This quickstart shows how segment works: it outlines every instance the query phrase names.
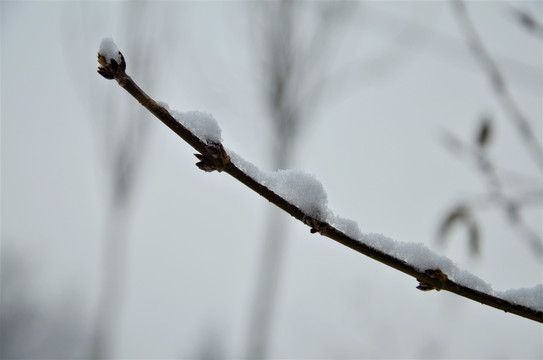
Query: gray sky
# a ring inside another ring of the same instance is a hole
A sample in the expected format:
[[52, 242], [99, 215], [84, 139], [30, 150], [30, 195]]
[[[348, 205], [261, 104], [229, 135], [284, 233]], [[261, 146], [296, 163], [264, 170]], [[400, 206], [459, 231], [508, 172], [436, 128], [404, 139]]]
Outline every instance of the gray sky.
[[[107, 99], [120, 102], [127, 108], [140, 106], [114, 82], [104, 80], [96, 72], [96, 53], [102, 37], [113, 37], [127, 60], [127, 72], [154, 97], [181, 111], [200, 110], [212, 113], [222, 127], [225, 146], [268, 171], [270, 132], [260, 97], [261, 86], [256, 49], [256, 5], [243, 2], [161, 2], [149, 6], [133, 34], [127, 30], [126, 2], [1, 2], [1, 249], [17, 255], [26, 268], [25, 293], [34, 299], [42, 311], [60, 314], [74, 310], [85, 324], [94, 316], [98, 288], [103, 228], [108, 200], [103, 150], [96, 124]], [[461, 200], [484, 195], [488, 189], [479, 173], [469, 162], [455, 157], [443, 146], [442, 133], [447, 130], [468, 143], [474, 140], [479, 117], [490, 113], [495, 121], [495, 135], [488, 155], [502, 167], [530, 178], [507, 189], [541, 187], [541, 175], [491, 90], [486, 77], [472, 57], [447, 2], [359, 3], [335, 42], [336, 52], [328, 75], [332, 78], [350, 63], [361, 68], [331, 89], [324, 97], [298, 145], [294, 165], [316, 176], [326, 188], [330, 208], [337, 214], [357, 221], [362, 231], [381, 233], [399, 241], [423, 242], [501, 290], [541, 284], [541, 265], [498, 210], [478, 212], [483, 238], [481, 259], [470, 259], [464, 232], [455, 231], [447, 248], [435, 248], [436, 231], [447, 210]], [[226, 357], [242, 357], [265, 215], [268, 203], [226, 175], [198, 171], [192, 149], [158, 121], [149, 115], [149, 136], [129, 216], [125, 293], [113, 353], [117, 358], [194, 358], [211, 342], [217, 342]], [[309, 233], [308, 228], [288, 218], [289, 236], [277, 313], [272, 330], [271, 357], [306, 358], [439, 358], [537, 358], [543, 356], [541, 326], [447, 293], [416, 291], [416, 281], [329, 240]], [[529, 119], [540, 142], [542, 131], [542, 42], [510, 20], [508, 2], [469, 3], [469, 11], [488, 48], [503, 71], [513, 96]], [[132, 71], [134, 43], [149, 44], [153, 56], [144, 76], [152, 79], [152, 91]], [[541, 237], [541, 205], [523, 210], [523, 216]], [[516, 7], [543, 16], [541, 2], [511, 2]], [[304, 11], [312, 13], [311, 3], [305, 3]]]

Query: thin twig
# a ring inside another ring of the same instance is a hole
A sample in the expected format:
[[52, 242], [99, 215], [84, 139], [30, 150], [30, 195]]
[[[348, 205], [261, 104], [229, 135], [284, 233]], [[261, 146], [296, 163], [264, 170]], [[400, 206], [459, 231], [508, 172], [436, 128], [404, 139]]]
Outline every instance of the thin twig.
[[[485, 178], [488, 183], [489, 189], [489, 198], [492, 198], [496, 204], [502, 208], [505, 216], [512, 226], [517, 230], [522, 240], [523, 238], [531, 248], [535, 256], [540, 259], [543, 257], [543, 239], [527, 224], [519, 210], [523, 205], [521, 201], [515, 199], [513, 196], [507, 195], [503, 188], [502, 180], [499, 176], [495, 165], [485, 152], [478, 147], [472, 147], [464, 143], [459, 139], [450, 133], [445, 133], [445, 144], [451, 151], [457, 155], [467, 154], [475, 164], [476, 167]], [[532, 193], [537, 196], [539, 189]], [[530, 198], [524, 198], [524, 202]]]
[[465, 4], [462, 0], [452, 0], [453, 9], [454, 9], [462, 31], [463, 31], [470, 48], [474, 56], [488, 76], [490, 83], [495, 94], [505, 111], [513, 122], [517, 130], [524, 140], [526, 145], [536, 164], [543, 171], [543, 148], [536, 138], [535, 133], [531, 127], [530, 123], [510, 93], [504, 76], [495, 61], [485, 47], [481, 38], [468, 14]]
[[98, 72], [107, 79], [115, 79], [118, 83], [122, 87], [167, 126], [196, 150], [201, 153], [199, 167], [209, 171], [215, 166], [215, 170], [224, 171], [248, 187], [298, 220], [311, 227], [311, 232], [317, 232], [377, 261], [416, 278], [420, 283], [418, 288], [422, 290], [445, 290], [492, 307], [543, 323], [543, 311], [520, 305], [460, 284], [450, 279], [439, 269], [428, 269], [421, 271], [413, 265], [368, 245], [347, 235], [329, 224], [307, 215], [302, 210], [257, 181], [238, 167], [232, 162], [221, 144], [207, 144], [182, 125], [163, 107], [150, 97], [126, 74], [124, 57], [120, 54], [122, 61], [119, 65], [113, 58], [109, 63], [99, 54], [100, 66]]

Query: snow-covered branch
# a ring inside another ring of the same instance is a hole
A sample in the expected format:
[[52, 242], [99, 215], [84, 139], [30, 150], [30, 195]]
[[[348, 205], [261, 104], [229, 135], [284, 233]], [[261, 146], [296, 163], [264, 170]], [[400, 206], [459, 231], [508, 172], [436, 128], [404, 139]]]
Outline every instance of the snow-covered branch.
[[105, 39], [101, 44], [98, 59], [100, 66], [98, 72], [107, 79], [113, 79], [167, 126], [190, 145], [199, 152], [197, 166], [204, 171], [224, 171], [298, 220], [309, 226], [312, 233], [319, 233], [371, 258], [416, 278], [419, 283], [417, 288], [424, 291], [433, 290], [446, 290], [492, 307], [543, 323], [543, 283], [529, 289], [514, 289], [503, 292], [495, 291], [487, 283], [466, 271], [460, 269], [449, 259], [434, 253], [422, 244], [398, 242], [379, 234], [362, 233], [354, 221], [338, 217], [327, 207], [327, 196], [321, 183], [311, 175], [299, 170], [282, 170], [275, 172], [265, 172], [235, 153], [223, 147], [220, 127], [211, 115], [199, 112], [180, 113], [169, 109], [166, 104], [158, 103], [146, 94], [125, 72], [126, 61], [111, 39]]

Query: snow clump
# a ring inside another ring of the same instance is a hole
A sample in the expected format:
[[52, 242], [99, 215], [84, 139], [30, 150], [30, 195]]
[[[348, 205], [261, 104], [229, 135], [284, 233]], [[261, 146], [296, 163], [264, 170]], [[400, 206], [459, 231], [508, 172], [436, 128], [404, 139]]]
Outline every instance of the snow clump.
[[298, 169], [280, 170], [272, 172], [263, 171], [253, 164], [247, 161], [233, 151], [227, 150], [233, 164], [255, 180], [300, 209], [308, 216], [314, 218], [319, 221], [327, 221], [331, 215], [327, 205], [327, 195], [321, 183], [312, 175]]
[[99, 54], [103, 56], [106, 60], [108, 64], [110, 64], [112, 59], [116, 61], [118, 65], [119, 64], [121, 63], [121, 56], [118, 48], [113, 39], [108, 37], [103, 39], [100, 44], [99, 50]]
[[163, 102], [158, 102], [158, 104], [166, 109], [170, 114], [173, 117], [182, 125], [190, 131], [201, 140], [209, 144], [218, 144], [222, 142], [222, 131], [215, 118], [211, 114], [198, 111], [180, 112], [175, 110], [171, 110], [167, 104]]
[[517, 304], [526, 306], [539, 311], [543, 311], [543, 284], [539, 284], [531, 288], [526, 288], [512, 289], [501, 292], [497, 292], [497, 295], [501, 298]]

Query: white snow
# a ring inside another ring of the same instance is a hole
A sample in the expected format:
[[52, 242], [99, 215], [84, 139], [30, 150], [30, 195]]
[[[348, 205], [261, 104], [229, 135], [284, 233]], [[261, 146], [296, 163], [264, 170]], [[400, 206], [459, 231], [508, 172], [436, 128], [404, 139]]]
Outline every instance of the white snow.
[[167, 104], [163, 102], [158, 102], [158, 104], [166, 109], [176, 120], [190, 131], [201, 140], [209, 144], [213, 143], [217, 144], [222, 142], [222, 133], [218, 123], [211, 114], [199, 111], [181, 112], [175, 110], [171, 110]]
[[288, 170], [279, 170], [275, 172], [267, 173], [262, 183], [264, 185], [300, 209], [307, 215], [322, 221], [326, 221], [328, 216], [327, 200], [327, 196], [321, 183], [313, 176], [300, 170], [292, 169]]
[[264, 172], [229, 149], [228, 153], [233, 163], [256, 181], [265, 186], [297, 207], [307, 215], [321, 221], [327, 221], [330, 215], [327, 205], [327, 195], [321, 183], [313, 176], [303, 171], [294, 169], [286, 170], [280, 170], [273, 172]]
[[494, 291], [491, 285], [467, 271], [460, 269], [451, 259], [435, 253], [422, 243], [411, 243], [399, 242], [380, 234], [370, 233], [363, 233], [355, 221], [337, 216], [327, 207], [327, 196], [323, 186], [315, 177], [299, 170], [279, 170], [275, 172], [265, 172], [232, 151], [227, 150], [232, 162], [240, 169], [259, 183], [267, 187], [299, 208], [307, 215], [328, 223], [346, 235], [384, 253], [406, 262], [422, 272], [426, 270], [441, 270], [450, 279], [459, 284], [481, 292], [499, 297], [520, 305], [543, 311], [543, 285], [538, 285], [530, 289], [514, 289], [503, 292]]
[[169, 112], [173, 117], [200, 139], [208, 143], [220, 143], [222, 140], [221, 130], [217, 122], [213, 117], [213, 116], [207, 113], [198, 111], [182, 112], [178, 112], [173, 110]]
[[531, 288], [526, 288], [512, 289], [501, 292], [496, 292], [496, 295], [503, 299], [507, 300], [516, 304], [523, 305], [539, 311], [543, 311], [543, 284], [539, 284]]
[[103, 56], [106, 59], [107, 63], [111, 63], [111, 59], [115, 60], [119, 65], [121, 62], [121, 56], [119, 52], [119, 50], [112, 38], [105, 38], [101, 41], [99, 49], [99, 54]]
[[360, 229], [358, 225], [355, 221], [337, 216], [333, 215], [334, 216], [330, 216], [329, 223], [337, 229], [341, 231], [346, 235], [354, 239], [361, 240], [364, 236]]

